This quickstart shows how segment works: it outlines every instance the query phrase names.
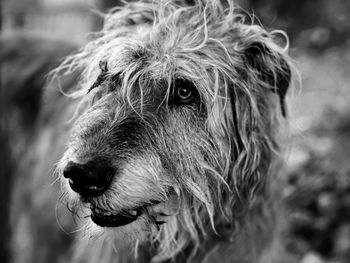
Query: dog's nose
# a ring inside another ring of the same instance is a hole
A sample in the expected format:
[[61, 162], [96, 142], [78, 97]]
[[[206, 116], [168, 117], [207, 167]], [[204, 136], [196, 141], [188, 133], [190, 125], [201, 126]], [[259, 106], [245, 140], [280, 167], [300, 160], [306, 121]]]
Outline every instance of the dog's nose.
[[66, 166], [63, 172], [65, 178], [69, 179], [69, 183], [72, 190], [84, 196], [97, 196], [103, 193], [109, 186], [114, 173], [114, 170], [110, 166], [100, 162], [95, 161], [91, 161], [85, 164], [81, 164], [70, 161]]

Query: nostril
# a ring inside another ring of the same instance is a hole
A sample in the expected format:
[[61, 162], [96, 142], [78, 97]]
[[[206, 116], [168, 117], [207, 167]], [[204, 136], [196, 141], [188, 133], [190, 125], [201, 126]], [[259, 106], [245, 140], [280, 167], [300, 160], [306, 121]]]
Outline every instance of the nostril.
[[85, 164], [80, 164], [72, 162], [69, 162], [63, 172], [63, 176], [69, 180], [69, 184], [72, 190], [86, 196], [95, 196], [99, 195], [105, 191], [109, 186], [114, 173], [112, 167], [102, 162], [93, 162], [91, 161]]

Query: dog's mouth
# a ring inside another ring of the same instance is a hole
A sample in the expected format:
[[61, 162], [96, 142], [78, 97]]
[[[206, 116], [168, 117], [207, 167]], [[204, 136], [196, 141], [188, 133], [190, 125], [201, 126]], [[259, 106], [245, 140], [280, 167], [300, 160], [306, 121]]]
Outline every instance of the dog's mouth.
[[131, 223], [134, 221], [141, 215], [144, 208], [140, 207], [128, 210], [122, 210], [117, 213], [115, 213], [109, 212], [95, 207], [91, 209], [92, 213], [91, 214], [91, 220], [96, 224], [102, 227], [118, 227], [126, 225]]
[[164, 202], [156, 200], [151, 200], [149, 202], [137, 207], [130, 209], [124, 209], [117, 212], [112, 212], [99, 208], [96, 206], [91, 206], [91, 214], [90, 216], [92, 221], [96, 224], [102, 227], [118, 227], [127, 225], [137, 220], [139, 216], [145, 213], [148, 213], [148, 209]]
[[131, 208], [127, 209], [122, 209], [116, 212], [115, 212], [101, 208], [91, 203], [90, 210], [91, 208], [91, 213], [90, 217], [93, 222], [97, 225], [103, 227], [119, 227], [127, 225], [137, 220], [141, 215], [146, 214], [151, 220], [155, 224], [159, 226], [160, 225], [166, 222], [161, 219], [157, 220], [154, 216], [156, 214], [162, 217], [171, 215], [170, 214], [164, 213], [162, 208], [166, 207], [169, 208], [167, 203], [172, 195], [169, 194], [166, 199], [160, 200], [150, 200], [136, 207]]

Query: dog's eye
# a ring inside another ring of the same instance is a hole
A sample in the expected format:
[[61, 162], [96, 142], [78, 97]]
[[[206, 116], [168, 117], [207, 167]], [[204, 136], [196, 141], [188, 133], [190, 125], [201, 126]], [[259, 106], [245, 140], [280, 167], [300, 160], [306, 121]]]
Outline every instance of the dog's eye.
[[182, 87], [177, 89], [177, 95], [178, 99], [182, 101], [182, 102], [186, 102], [192, 98], [192, 91], [189, 89], [185, 87]]
[[180, 79], [175, 81], [174, 99], [175, 103], [180, 104], [188, 104], [194, 102], [198, 97], [198, 92], [192, 82], [191, 82], [187, 80]]

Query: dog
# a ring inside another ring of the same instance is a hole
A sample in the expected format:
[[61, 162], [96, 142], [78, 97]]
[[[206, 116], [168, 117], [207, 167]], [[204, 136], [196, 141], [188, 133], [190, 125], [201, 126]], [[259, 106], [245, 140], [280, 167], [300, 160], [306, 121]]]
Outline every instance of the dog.
[[285, 47], [280, 46], [278, 39], [279, 31], [268, 32], [260, 26], [251, 24], [232, 2], [213, 1], [197, 1], [192, 5], [180, 4], [176, 1], [153, 1], [133, 2], [111, 10], [105, 17], [104, 27], [97, 37], [75, 54], [67, 57], [52, 73], [52, 79], [56, 80], [73, 73], [80, 75], [80, 81], [65, 93], [75, 100], [57, 107], [45, 115], [53, 126], [37, 137], [36, 145], [45, 140], [44, 146], [38, 150], [46, 163], [51, 162], [62, 151], [55, 173], [63, 191], [61, 202], [66, 202], [69, 209], [75, 215], [79, 228], [70, 262], [255, 262], [279, 262], [281, 220], [279, 207], [280, 187], [278, 177], [281, 165], [280, 124], [286, 117], [285, 97], [292, 78], [292, 66]]

